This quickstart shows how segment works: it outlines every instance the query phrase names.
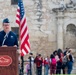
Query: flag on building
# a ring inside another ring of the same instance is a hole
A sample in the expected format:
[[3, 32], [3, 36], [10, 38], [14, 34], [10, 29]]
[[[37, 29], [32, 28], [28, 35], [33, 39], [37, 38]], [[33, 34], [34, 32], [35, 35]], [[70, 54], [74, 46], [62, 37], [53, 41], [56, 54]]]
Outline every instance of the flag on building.
[[22, 0], [19, 0], [18, 3], [18, 7], [16, 17], [16, 22], [19, 26], [20, 32], [20, 44], [21, 56], [23, 56], [30, 52], [30, 48], [29, 37], [28, 29], [26, 21], [25, 13], [23, 4]]

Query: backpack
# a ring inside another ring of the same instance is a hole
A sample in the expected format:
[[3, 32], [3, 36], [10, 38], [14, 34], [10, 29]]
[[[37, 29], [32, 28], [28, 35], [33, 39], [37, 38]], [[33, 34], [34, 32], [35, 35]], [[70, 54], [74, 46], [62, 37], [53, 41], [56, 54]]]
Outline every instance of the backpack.
[[55, 58], [52, 58], [51, 64], [53, 65], [57, 65], [55, 64], [57, 63]]
[[67, 61], [67, 56], [64, 56], [62, 60], [63, 65], [65, 63], [67, 63], [68, 59]]

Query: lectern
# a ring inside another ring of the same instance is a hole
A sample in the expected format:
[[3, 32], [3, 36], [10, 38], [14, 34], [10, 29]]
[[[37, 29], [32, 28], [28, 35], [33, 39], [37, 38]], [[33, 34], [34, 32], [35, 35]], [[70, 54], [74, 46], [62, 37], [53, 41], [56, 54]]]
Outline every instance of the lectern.
[[17, 48], [15, 47], [0, 47], [0, 75], [18, 75], [18, 59]]

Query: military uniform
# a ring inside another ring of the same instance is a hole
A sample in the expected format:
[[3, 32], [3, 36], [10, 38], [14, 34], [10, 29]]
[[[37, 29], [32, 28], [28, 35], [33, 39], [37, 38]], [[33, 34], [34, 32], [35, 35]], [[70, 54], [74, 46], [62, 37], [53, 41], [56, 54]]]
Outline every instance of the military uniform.
[[0, 34], [0, 46], [4, 45], [11, 46], [17, 45], [18, 47], [18, 42], [17, 37], [15, 33], [11, 31], [7, 34], [7, 36], [5, 38], [6, 33], [3, 31], [1, 31]]

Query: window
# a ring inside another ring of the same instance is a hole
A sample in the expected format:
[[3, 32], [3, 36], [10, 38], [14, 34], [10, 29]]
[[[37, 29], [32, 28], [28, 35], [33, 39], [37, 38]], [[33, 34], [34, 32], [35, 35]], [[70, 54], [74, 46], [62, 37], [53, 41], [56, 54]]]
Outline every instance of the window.
[[12, 31], [15, 33], [16, 33], [18, 39], [19, 41], [19, 27], [11, 27]]
[[14, 5], [16, 5], [18, 2], [18, 0], [11, 0], [11, 4]]
[[67, 26], [67, 30], [66, 31], [72, 34], [76, 35], [76, 26], [74, 24], [70, 24]]

